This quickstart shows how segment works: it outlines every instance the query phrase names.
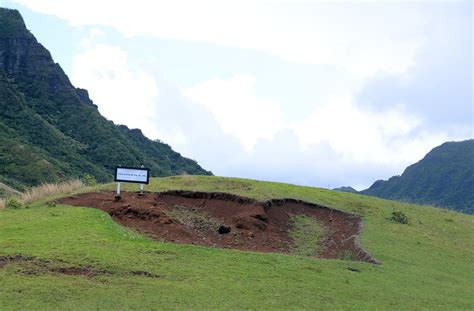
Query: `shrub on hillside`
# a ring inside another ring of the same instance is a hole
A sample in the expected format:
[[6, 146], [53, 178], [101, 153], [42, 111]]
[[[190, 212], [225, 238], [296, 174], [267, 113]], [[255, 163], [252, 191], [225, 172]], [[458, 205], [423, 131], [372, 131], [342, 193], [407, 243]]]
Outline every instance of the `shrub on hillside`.
[[94, 176], [93, 176], [89, 174], [85, 174], [83, 180], [84, 180], [84, 184], [87, 186], [93, 186], [97, 184], [97, 181]]
[[406, 214], [399, 210], [394, 210], [396, 211], [393, 211], [391, 216], [390, 218], [391, 220], [401, 224], [408, 224], [408, 217]]
[[5, 207], [8, 209], [19, 209], [23, 207], [23, 204], [17, 199], [13, 197], [11, 197], [7, 199], [5, 203]]

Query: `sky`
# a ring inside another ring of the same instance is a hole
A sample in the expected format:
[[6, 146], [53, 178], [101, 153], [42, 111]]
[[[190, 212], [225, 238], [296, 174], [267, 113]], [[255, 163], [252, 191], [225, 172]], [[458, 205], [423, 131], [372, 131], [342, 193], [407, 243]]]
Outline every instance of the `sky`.
[[407, 166], [418, 161], [433, 148], [446, 141], [458, 141], [474, 137], [473, 71], [473, 5], [471, 1], [274, 1], [270, 0], [210, 1], [175, 1], [3, 0], [0, 6], [18, 9], [25, 19], [26, 25], [62, 67], [75, 86], [87, 89], [91, 98], [105, 117], [119, 124], [141, 129], [147, 137], [165, 142], [183, 155], [193, 159], [216, 175], [240, 177], [330, 188], [349, 185], [359, 190], [366, 188], [376, 180], [401, 174]]

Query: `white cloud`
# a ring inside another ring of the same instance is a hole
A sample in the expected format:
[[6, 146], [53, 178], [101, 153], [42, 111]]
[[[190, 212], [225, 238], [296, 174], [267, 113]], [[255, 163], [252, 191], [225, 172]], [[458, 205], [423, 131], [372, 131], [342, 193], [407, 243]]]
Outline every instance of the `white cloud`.
[[[213, 116], [223, 131], [238, 138], [250, 154], [255, 154], [254, 146], [259, 141], [273, 141], [276, 135], [288, 131], [293, 133], [295, 148], [307, 154], [315, 145], [326, 144], [337, 156], [339, 161], [369, 165], [375, 163], [399, 168], [418, 159], [438, 142], [445, 140], [445, 135], [422, 133], [423, 140], [416, 138], [413, 133], [422, 127], [423, 120], [412, 116], [406, 112], [401, 104], [388, 110], [379, 111], [357, 104], [351, 95], [333, 95], [328, 97], [325, 102], [314, 104], [312, 113], [301, 121], [290, 123], [284, 121], [280, 112], [279, 103], [258, 98], [256, 94], [257, 82], [254, 76], [237, 75], [227, 79], [215, 78], [189, 89], [183, 90], [183, 94], [193, 101], [205, 107]], [[284, 158], [286, 153], [280, 151], [277, 156]], [[274, 148], [267, 144], [269, 150]]]
[[388, 142], [398, 139], [408, 139], [413, 131], [421, 125], [421, 120], [415, 118], [406, 113], [400, 108], [379, 112], [373, 111], [356, 104], [350, 95], [344, 96], [332, 96], [323, 104], [316, 108], [310, 116], [302, 122], [292, 125], [303, 144], [307, 146], [324, 141], [328, 141], [332, 147], [345, 161], [363, 163], [381, 163], [385, 164], [402, 163], [415, 159], [420, 155], [411, 153], [409, 149], [404, 152], [395, 151]]
[[71, 79], [75, 85], [89, 90], [90, 96], [98, 106], [101, 113], [114, 122], [136, 128], [141, 128], [149, 137], [156, 137], [157, 133], [153, 118], [155, 114], [155, 103], [159, 95], [159, 91], [153, 78], [145, 72], [130, 66], [127, 53], [121, 47], [106, 45], [98, 45], [74, 57], [73, 72]]
[[127, 36], [146, 35], [162, 38], [211, 43], [266, 52], [294, 62], [332, 66], [353, 72], [363, 77], [371, 76], [379, 71], [395, 74], [405, 73], [414, 63], [414, 57], [423, 37], [423, 26], [426, 18], [423, 14], [423, 8], [418, 5], [406, 3], [398, 6], [382, 6], [376, 3], [349, 3], [310, 1], [291, 3], [287, 1], [219, 1], [212, 0], [194, 1], [190, 0], [162, 1], [134, 0], [134, 2], [115, 0], [83, 0], [79, 1], [45, 0], [13, 0], [34, 10], [49, 14], [53, 14], [75, 26], [98, 25], [114, 27]]
[[183, 94], [193, 101], [202, 105], [208, 109], [213, 115], [224, 132], [230, 134], [234, 135], [239, 138], [248, 151], [251, 150], [256, 141], [261, 138], [271, 139], [284, 126], [281, 120], [280, 113], [280, 106], [276, 103], [269, 100], [261, 99], [257, 98], [255, 91], [255, 85], [256, 81], [255, 77], [247, 75], [236, 75], [228, 79], [214, 78], [201, 84], [197, 85], [192, 88], [183, 90]]
[[88, 31], [88, 36], [82, 38], [80, 42], [80, 46], [84, 49], [90, 49], [94, 47], [96, 41], [101, 38], [105, 37], [106, 34], [105, 31], [99, 28], [95, 27], [91, 27]]
[[[430, 133], [421, 131], [424, 121], [409, 114], [401, 103], [397, 106], [383, 111], [375, 110], [357, 103], [351, 95], [329, 96], [324, 103], [315, 103], [313, 112], [301, 121], [292, 123], [283, 122], [279, 109], [279, 103], [262, 100], [256, 96], [258, 82], [253, 76], [237, 75], [227, 79], [215, 78], [184, 91], [186, 96], [208, 110], [215, 118], [219, 126], [227, 133], [238, 138], [245, 147], [247, 152], [225, 158], [220, 158], [219, 162], [235, 163], [232, 165], [223, 165], [219, 174], [229, 175], [236, 174], [247, 177], [290, 181], [295, 183], [324, 185], [323, 177], [334, 184], [348, 178], [357, 171], [362, 176], [381, 174], [385, 177], [400, 173], [408, 165], [420, 159], [434, 146], [446, 141], [449, 137], [443, 133]], [[354, 182], [363, 185], [362, 181], [353, 176]], [[361, 167], [372, 167], [365, 172], [361, 172]], [[219, 147], [226, 148], [224, 143]]]
[[327, 187], [346, 185], [368, 186], [373, 180], [399, 173], [408, 165], [418, 160], [435, 145], [447, 140], [447, 135], [421, 132], [413, 135], [420, 127], [423, 121], [412, 117], [404, 111], [401, 104], [398, 108], [382, 112], [370, 110], [357, 104], [350, 95], [329, 97], [324, 103], [315, 104], [313, 112], [302, 121], [289, 124], [282, 121], [278, 103], [258, 98], [257, 94], [258, 82], [254, 76], [238, 75], [226, 79], [215, 78], [185, 90], [180, 90], [171, 83], [161, 78], [153, 65], [137, 66], [131, 63], [126, 52], [117, 46], [97, 45], [76, 56], [72, 80], [79, 86], [88, 88], [92, 97], [102, 113], [116, 122], [143, 129], [150, 138], [160, 138], [185, 155], [197, 159], [201, 165], [219, 175], [245, 177]]
[[138, 66], [130, 61], [126, 52], [121, 47], [106, 45], [93, 45], [75, 58], [72, 79], [76, 85], [89, 89], [91, 96], [103, 114], [116, 122], [143, 129], [146, 135], [152, 138], [160, 138], [185, 155], [195, 158], [205, 167], [220, 175], [235, 176], [289, 182], [327, 187], [345, 184], [367, 186], [375, 179], [401, 173], [404, 167], [418, 160], [434, 146], [446, 141], [449, 137], [443, 134], [419, 132], [424, 120], [412, 116], [405, 111], [402, 104], [384, 111], [378, 111], [359, 105], [351, 95], [329, 96], [323, 103], [315, 103], [313, 112], [301, 121], [289, 124], [282, 121], [279, 103], [259, 98], [257, 94], [258, 82], [255, 77], [247, 75], [236, 75], [226, 79], [214, 78], [189, 89], [181, 90], [161, 78], [153, 66]]

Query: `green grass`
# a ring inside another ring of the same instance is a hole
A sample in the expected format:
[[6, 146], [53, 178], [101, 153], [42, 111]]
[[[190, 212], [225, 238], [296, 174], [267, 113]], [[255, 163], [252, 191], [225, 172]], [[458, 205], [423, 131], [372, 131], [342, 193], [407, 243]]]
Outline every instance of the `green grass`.
[[[19, 264], [12, 264], [0, 269], [0, 301], [2, 310], [19, 309], [83, 309], [277, 309], [424, 310], [474, 310], [474, 302], [472, 286], [474, 279], [474, 217], [431, 207], [405, 204], [369, 197], [314, 188], [239, 179], [182, 176], [152, 180], [145, 190], [154, 191], [181, 189], [208, 191], [223, 191], [260, 199], [291, 197], [325, 205], [361, 215], [365, 221], [361, 243], [374, 257], [382, 261], [381, 265], [339, 260], [316, 259], [303, 256], [276, 254], [265, 254], [159, 242], [152, 240], [121, 227], [99, 210], [64, 206], [48, 207], [43, 203], [32, 204], [30, 209], [0, 210], [0, 255], [24, 254], [70, 266], [86, 266], [112, 273], [89, 278], [82, 276], [69, 276], [55, 273], [23, 274]], [[395, 209], [409, 216], [409, 224], [399, 224], [389, 219]], [[129, 272], [138, 270], [160, 275], [158, 279], [142, 276], [131, 276]], [[114, 184], [97, 186], [97, 189], [114, 189]], [[127, 184], [126, 189], [137, 190], [139, 186]], [[355, 269], [361, 272], [349, 271], [348, 267]]]
[[324, 248], [323, 240], [325, 233], [324, 228], [315, 218], [303, 215], [294, 215], [289, 217], [289, 235], [293, 240], [293, 246], [291, 250], [291, 253], [304, 256], [318, 256]]

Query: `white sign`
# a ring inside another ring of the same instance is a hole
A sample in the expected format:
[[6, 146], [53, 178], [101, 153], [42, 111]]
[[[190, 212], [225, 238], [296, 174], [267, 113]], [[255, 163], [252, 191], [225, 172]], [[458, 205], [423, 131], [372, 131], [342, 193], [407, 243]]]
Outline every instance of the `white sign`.
[[127, 182], [147, 184], [149, 183], [149, 169], [145, 168], [122, 167], [117, 167], [115, 173], [115, 181], [118, 182]]

